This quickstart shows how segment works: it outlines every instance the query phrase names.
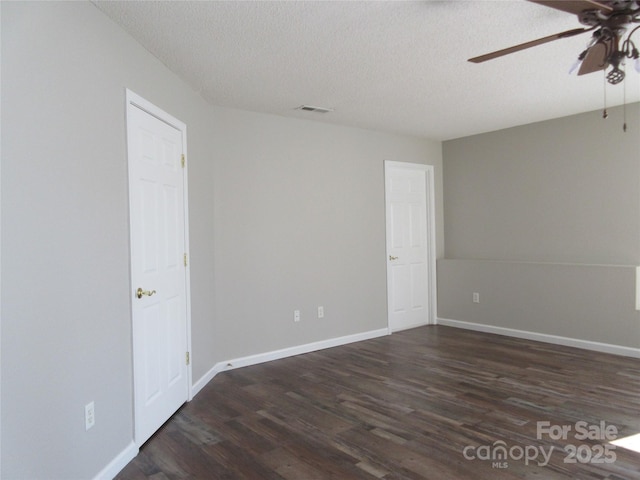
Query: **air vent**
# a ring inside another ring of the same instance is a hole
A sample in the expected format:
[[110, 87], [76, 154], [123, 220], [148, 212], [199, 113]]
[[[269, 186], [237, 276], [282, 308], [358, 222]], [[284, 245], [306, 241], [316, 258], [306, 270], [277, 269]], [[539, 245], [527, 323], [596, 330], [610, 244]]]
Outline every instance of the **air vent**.
[[295, 109], [308, 112], [321, 113], [321, 114], [328, 113], [333, 111], [333, 109], [308, 105], [302, 105], [298, 107]]

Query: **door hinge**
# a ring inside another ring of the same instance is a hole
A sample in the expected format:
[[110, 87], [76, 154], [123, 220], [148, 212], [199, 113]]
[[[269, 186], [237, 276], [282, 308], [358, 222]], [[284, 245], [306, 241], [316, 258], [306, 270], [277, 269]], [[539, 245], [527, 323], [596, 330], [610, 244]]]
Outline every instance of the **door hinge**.
[[183, 169], [185, 166], [185, 155], [183, 154], [181, 154], [181, 165]]
[[188, 366], [190, 363], [190, 353], [188, 352], [186, 352], [186, 365]]
[[186, 268], [187, 264], [187, 253], [184, 253], [183, 260], [184, 265]]

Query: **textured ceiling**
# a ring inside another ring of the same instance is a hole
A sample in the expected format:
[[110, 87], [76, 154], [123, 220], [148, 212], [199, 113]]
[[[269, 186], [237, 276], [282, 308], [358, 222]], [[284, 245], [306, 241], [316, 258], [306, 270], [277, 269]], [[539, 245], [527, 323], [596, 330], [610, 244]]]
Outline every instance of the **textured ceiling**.
[[[94, 1], [96, 5], [207, 100], [216, 105], [444, 140], [603, 108], [603, 72], [577, 77], [567, 72], [590, 38], [588, 34], [561, 40], [480, 64], [467, 63], [467, 58], [580, 26], [575, 16], [522, 0], [463, 1], [256, 1]], [[625, 93], [628, 102], [640, 100], [640, 76], [631, 67]], [[623, 104], [624, 85], [606, 87], [608, 106]], [[303, 104], [332, 108], [334, 112], [322, 114], [294, 110]]]

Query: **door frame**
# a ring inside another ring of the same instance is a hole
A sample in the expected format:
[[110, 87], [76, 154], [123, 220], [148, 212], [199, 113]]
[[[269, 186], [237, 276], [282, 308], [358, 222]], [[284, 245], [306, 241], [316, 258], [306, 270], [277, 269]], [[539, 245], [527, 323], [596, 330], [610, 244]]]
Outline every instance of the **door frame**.
[[[182, 145], [184, 156], [188, 159], [187, 144], [187, 125], [129, 89], [126, 89], [126, 128], [130, 121], [130, 107], [139, 108], [148, 114], [169, 125], [181, 132]], [[185, 251], [188, 260], [185, 269], [186, 339], [188, 352], [191, 352], [191, 308], [190, 285], [190, 266], [188, 198], [188, 161], [184, 165], [183, 175], [184, 241]], [[192, 401], [192, 354], [187, 367], [187, 384], [186, 401]], [[133, 388], [132, 395], [134, 438], [134, 442], [139, 449], [140, 445], [136, 440], [135, 435], [136, 415], [135, 388]], [[132, 280], [133, 274], [131, 270], [132, 264], [131, 259], [129, 259], [130, 270], [129, 275], [129, 292], [133, 291], [134, 287]], [[128, 178], [130, 179], [130, 159], [128, 153], [129, 140], [127, 136], [127, 164]], [[133, 386], [135, 387], [134, 357], [132, 350], [131, 363]], [[128, 180], [127, 186], [129, 210], [131, 207], [131, 186]], [[129, 219], [129, 252], [131, 252], [131, 237], [132, 231], [130, 217]], [[130, 321], [133, 326], [133, 305], [130, 300]], [[131, 334], [131, 344], [133, 347], [133, 328]]]
[[392, 334], [391, 321], [391, 305], [389, 297], [389, 282], [390, 276], [389, 263], [386, 259], [389, 251], [389, 243], [387, 223], [387, 207], [388, 201], [387, 182], [390, 169], [404, 169], [424, 172], [425, 182], [425, 206], [427, 235], [426, 256], [428, 265], [427, 270], [428, 290], [427, 295], [429, 304], [427, 324], [437, 324], [437, 283], [436, 260], [436, 234], [434, 166], [430, 165], [395, 161], [384, 160], [384, 169], [385, 209], [385, 258], [387, 277], [387, 325], [388, 333]]

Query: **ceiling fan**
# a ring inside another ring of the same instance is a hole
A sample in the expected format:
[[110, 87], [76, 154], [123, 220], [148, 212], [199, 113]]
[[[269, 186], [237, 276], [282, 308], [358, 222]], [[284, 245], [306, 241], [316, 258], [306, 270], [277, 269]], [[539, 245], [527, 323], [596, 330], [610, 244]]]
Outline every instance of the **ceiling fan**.
[[635, 59], [636, 68], [640, 73], [640, 53], [630, 38], [640, 27], [636, 26], [625, 38], [626, 31], [635, 24], [640, 24], [640, 0], [527, 0], [535, 3], [576, 15], [580, 23], [585, 26], [534, 40], [490, 53], [469, 59], [470, 62], [479, 63], [539, 45], [564, 38], [572, 37], [587, 32], [593, 32], [591, 40], [587, 47], [578, 57], [579, 68], [578, 75], [582, 75], [606, 69], [612, 67], [605, 77], [610, 84], [619, 84], [624, 78], [626, 73], [619, 67], [627, 59]]

